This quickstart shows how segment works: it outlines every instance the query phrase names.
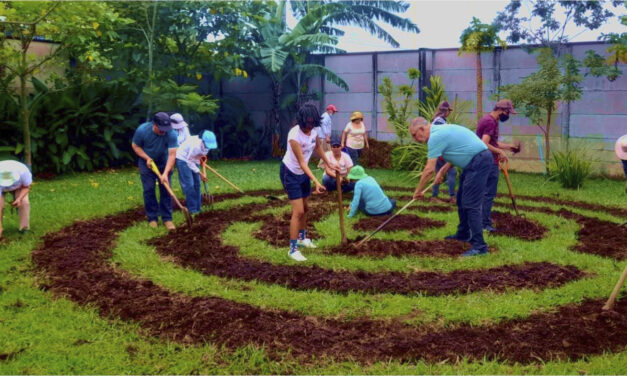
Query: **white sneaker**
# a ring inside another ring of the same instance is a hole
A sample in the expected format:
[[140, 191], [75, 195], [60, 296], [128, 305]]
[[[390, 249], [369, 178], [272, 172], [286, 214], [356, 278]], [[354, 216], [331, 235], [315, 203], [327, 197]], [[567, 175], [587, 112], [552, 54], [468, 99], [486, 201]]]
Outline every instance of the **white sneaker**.
[[297, 250], [293, 252], [289, 251], [288, 252], [289, 257], [290, 257], [295, 260], [301, 262], [301, 261], [305, 261], [307, 260], [302, 254], [300, 251]]
[[317, 246], [313, 243], [311, 239], [307, 238], [306, 238], [302, 240], [297, 240], [297, 246], [301, 247], [310, 248], [317, 248]]

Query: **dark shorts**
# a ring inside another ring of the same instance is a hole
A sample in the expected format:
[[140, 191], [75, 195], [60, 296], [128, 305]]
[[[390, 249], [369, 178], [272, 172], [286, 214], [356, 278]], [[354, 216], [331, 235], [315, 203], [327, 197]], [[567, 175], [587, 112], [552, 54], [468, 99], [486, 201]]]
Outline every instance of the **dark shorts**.
[[309, 197], [311, 194], [311, 181], [309, 177], [305, 174], [299, 175], [293, 173], [281, 162], [280, 171], [280, 177], [283, 187], [287, 194], [289, 199], [292, 200]]

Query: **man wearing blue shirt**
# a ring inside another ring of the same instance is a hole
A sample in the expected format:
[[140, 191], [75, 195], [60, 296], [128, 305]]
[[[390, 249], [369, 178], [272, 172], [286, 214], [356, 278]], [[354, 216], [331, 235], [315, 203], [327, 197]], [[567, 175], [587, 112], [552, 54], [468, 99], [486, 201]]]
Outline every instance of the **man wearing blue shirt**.
[[[172, 222], [172, 199], [163, 184], [168, 184], [176, 160], [177, 140], [177, 134], [172, 129], [169, 115], [163, 112], [158, 112], [154, 116], [152, 121], [140, 125], [136, 130], [132, 140], [132, 148], [139, 158], [138, 163], [143, 189], [143, 195], [146, 214], [151, 227], [156, 227], [159, 215], [168, 231], [176, 228]], [[160, 192], [160, 202], [157, 202], [155, 191], [155, 183], [157, 179], [161, 182], [159, 186]], [[150, 165], [153, 161], [162, 173], [159, 177], [151, 170]]]
[[441, 183], [449, 170], [453, 165], [462, 168], [457, 199], [459, 222], [457, 233], [446, 238], [470, 242], [472, 248], [463, 255], [468, 256], [474, 256], [488, 253], [487, 246], [483, 238], [482, 217], [482, 204], [486, 189], [487, 178], [493, 161], [492, 155], [484, 143], [471, 130], [455, 124], [437, 125], [429, 124], [424, 118], [418, 117], [413, 119], [410, 128], [410, 132], [415, 141], [428, 144], [427, 162], [413, 197], [417, 199], [423, 197], [422, 190], [433, 175], [438, 157], [442, 156], [447, 163], [442, 167], [436, 176], [434, 184]]

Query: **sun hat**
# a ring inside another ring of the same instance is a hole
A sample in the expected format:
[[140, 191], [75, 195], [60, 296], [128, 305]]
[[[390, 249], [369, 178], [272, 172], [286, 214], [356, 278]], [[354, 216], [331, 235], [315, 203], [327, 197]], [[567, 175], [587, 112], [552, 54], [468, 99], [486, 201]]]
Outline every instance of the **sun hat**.
[[205, 130], [202, 134], [201, 138], [205, 145], [209, 150], [215, 149], [218, 147], [216, 138], [215, 134], [211, 131], [207, 130]]
[[512, 101], [508, 99], [501, 99], [495, 103], [494, 109], [501, 109], [508, 110], [512, 114], [518, 114], [518, 113], [514, 108]]
[[331, 104], [329, 104], [326, 108], [327, 112], [328, 110], [332, 110], [335, 114], [335, 112], [338, 112], [338, 110], [335, 105]]
[[627, 134], [621, 137], [616, 141], [615, 146], [615, 152], [618, 158], [622, 160], [627, 160], [627, 152], [623, 151], [622, 145], [627, 145]]
[[13, 171], [4, 171], [0, 172], [0, 187], [6, 188], [11, 186], [15, 184], [19, 179], [19, 175], [17, 172]]
[[352, 121], [356, 119], [362, 119], [363, 121], [364, 116], [362, 112], [358, 111], [355, 111], [351, 113], [350, 120]]
[[171, 130], [172, 128], [170, 118], [167, 113], [163, 112], [157, 112], [153, 117], [153, 123], [157, 126], [159, 130], [163, 132], [167, 132]]
[[361, 166], [357, 165], [352, 168], [347, 176], [349, 179], [354, 180], [359, 180], [368, 177], [368, 176], [365, 172], [364, 168]]
[[177, 113], [176, 113], [172, 115], [171, 114], [170, 119], [172, 127], [173, 128], [178, 130], [188, 126], [188, 125], [184, 120], [181, 114]]

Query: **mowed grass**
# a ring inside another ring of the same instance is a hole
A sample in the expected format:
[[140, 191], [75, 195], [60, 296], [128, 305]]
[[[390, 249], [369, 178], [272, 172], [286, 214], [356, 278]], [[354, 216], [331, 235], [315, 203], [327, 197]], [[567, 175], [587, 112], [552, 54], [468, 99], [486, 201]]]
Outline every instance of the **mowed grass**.
[[[627, 351], [597, 356], [574, 362], [551, 362], [523, 366], [492, 362], [460, 362], [456, 364], [439, 364], [384, 362], [368, 365], [319, 359], [302, 364], [287, 354], [283, 361], [269, 360], [263, 349], [250, 346], [233, 351], [225, 350], [218, 345], [186, 346], [145, 335], [138, 324], [100, 317], [96, 308], [82, 306], [39, 289], [39, 273], [30, 261], [30, 253], [39, 243], [43, 235], [80, 220], [116, 213], [142, 204], [141, 184], [135, 168], [62, 177], [49, 181], [35, 181], [31, 195], [33, 233], [23, 236], [17, 234], [17, 215], [5, 210], [3, 239], [0, 243], [0, 374], [89, 374], [276, 373], [336, 374], [341, 373], [409, 374], [460, 373], [503, 374], [627, 373]], [[498, 294], [486, 292], [455, 296], [432, 297], [388, 294], [367, 295], [358, 293], [336, 294], [326, 291], [298, 291], [256, 282], [234, 281], [204, 275], [163, 260], [143, 241], [164, 233], [163, 227], [152, 230], [142, 222], [122, 232], [114, 250], [113, 262], [133, 275], [150, 279], [170, 290], [193, 296], [218, 296], [267, 308], [275, 308], [324, 317], [359, 317], [386, 318], [418, 312], [407, 323], [452, 326], [465, 322], [476, 324], [519, 317], [585, 298], [607, 296], [625, 264], [596, 256], [573, 253], [567, 249], [576, 241], [574, 221], [528, 212], [527, 217], [539, 221], [549, 229], [549, 236], [542, 241], [528, 242], [502, 237], [487, 237], [488, 242], [500, 251], [487, 257], [449, 260], [415, 257], [374, 259], [324, 255], [321, 250], [306, 250], [310, 263], [337, 270], [397, 271], [432, 270], [447, 271], [470, 268], [484, 268], [527, 261], [545, 261], [576, 266], [592, 273], [591, 277], [556, 288], [537, 292], [525, 290]], [[556, 192], [562, 198], [622, 207], [627, 207], [623, 181], [591, 180], [579, 191], [567, 191], [537, 175], [511, 173], [512, 183], [517, 194], [553, 196]], [[213, 166], [244, 190], [280, 188], [277, 162], [214, 162]], [[278, 249], [249, 236], [261, 223], [234, 223], [222, 234], [225, 242], [239, 246], [241, 254], [277, 264], [291, 265], [283, 248]], [[336, 213], [313, 225], [322, 236], [319, 246], [331, 246], [339, 242]], [[370, 169], [370, 174], [386, 185], [405, 186], [411, 193], [414, 185], [402, 172]], [[417, 215], [446, 220], [447, 227], [425, 231], [422, 239], [436, 239], [455, 229], [456, 213], [423, 213], [416, 211]], [[264, 201], [259, 198], [243, 198], [214, 205], [217, 211], [231, 206]], [[233, 192], [226, 184], [213, 177], [209, 185], [213, 194]], [[608, 214], [579, 210], [584, 214], [618, 223], [622, 220]], [[382, 239], [416, 239], [403, 232], [380, 235]], [[519, 200], [520, 204], [558, 207], [527, 200]], [[498, 192], [507, 193], [505, 182], [501, 179]], [[175, 174], [173, 185], [178, 195], [182, 196]], [[181, 225], [185, 220], [176, 212], [175, 221]], [[347, 220], [347, 228], [358, 219]], [[361, 234], [350, 229], [349, 236]]]

